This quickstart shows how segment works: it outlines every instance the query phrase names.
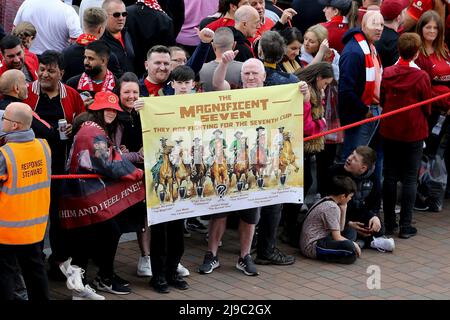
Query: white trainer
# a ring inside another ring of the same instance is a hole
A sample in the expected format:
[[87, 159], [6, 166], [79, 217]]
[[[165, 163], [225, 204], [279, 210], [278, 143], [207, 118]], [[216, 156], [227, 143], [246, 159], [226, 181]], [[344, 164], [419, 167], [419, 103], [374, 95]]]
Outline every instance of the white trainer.
[[84, 290], [74, 290], [73, 289], [72, 300], [105, 300], [105, 297], [96, 293], [97, 292], [88, 285], [87, 285], [82, 289]]
[[84, 291], [85, 287], [82, 281], [83, 276], [85, 272], [85, 270], [75, 265], [71, 265], [72, 258], [67, 258], [69, 259], [59, 265], [60, 269], [67, 279], [66, 284], [67, 288], [71, 290]]
[[182, 277], [186, 277], [190, 275], [190, 274], [189, 270], [180, 263], [179, 263], [177, 267], [177, 271], [178, 275]]
[[152, 275], [151, 263], [150, 256], [145, 256], [143, 257], [141, 256], [138, 261], [137, 270], [137, 276], [142, 277], [151, 277]]
[[394, 251], [395, 247], [395, 243], [393, 238], [377, 237], [379, 238], [374, 237], [373, 239], [374, 239], [371, 243], [371, 247], [378, 250], [382, 252], [386, 252], [386, 251], [390, 252]]

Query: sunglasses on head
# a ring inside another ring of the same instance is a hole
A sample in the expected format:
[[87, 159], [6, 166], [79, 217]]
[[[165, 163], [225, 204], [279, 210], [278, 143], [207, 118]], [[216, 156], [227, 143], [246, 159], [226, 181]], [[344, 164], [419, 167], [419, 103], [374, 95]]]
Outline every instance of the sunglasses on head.
[[125, 11], [126, 12], [116, 12], [111, 15], [115, 18], [119, 18], [122, 14], [122, 17], [127, 17], [128, 15], [129, 14]]

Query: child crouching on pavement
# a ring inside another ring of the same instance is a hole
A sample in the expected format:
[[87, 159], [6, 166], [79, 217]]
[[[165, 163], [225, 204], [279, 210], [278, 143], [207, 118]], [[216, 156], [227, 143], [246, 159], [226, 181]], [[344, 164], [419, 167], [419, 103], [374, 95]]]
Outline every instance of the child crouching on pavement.
[[349, 228], [344, 229], [347, 204], [351, 199], [356, 190], [356, 184], [351, 178], [343, 176], [334, 176], [330, 188], [329, 196], [323, 198], [314, 204], [308, 212], [303, 224], [300, 239], [300, 249], [303, 255], [310, 258], [331, 262], [346, 264], [354, 263], [361, 254], [361, 250], [357, 243], [353, 242], [356, 240], [356, 233], [353, 229]]

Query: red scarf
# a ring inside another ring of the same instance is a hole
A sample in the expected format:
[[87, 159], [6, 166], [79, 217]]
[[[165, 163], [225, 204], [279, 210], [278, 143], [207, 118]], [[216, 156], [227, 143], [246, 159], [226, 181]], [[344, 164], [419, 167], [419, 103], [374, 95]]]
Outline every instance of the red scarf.
[[[85, 73], [83, 73], [78, 83], [77, 90], [82, 91], [94, 91], [94, 87], [92, 79]], [[111, 91], [114, 89], [115, 85], [115, 80], [113, 74], [108, 70], [107, 69], [105, 77], [102, 84], [102, 88], [101, 91], [103, 92], [107, 91]]]
[[[365, 38], [361, 33], [357, 33], [354, 37], [356, 41], [357, 41], [365, 56], [365, 66], [366, 82], [364, 91], [361, 99], [364, 104], [368, 105], [372, 104], [374, 97], [375, 84], [376, 72], [372, 55], [368, 42]], [[379, 64], [381, 67], [381, 62]], [[377, 58], [378, 60], [378, 55]]]
[[415, 63], [414, 61], [410, 60], [404, 60], [404, 59], [400, 57], [398, 61], [394, 64], [396, 65], [403, 66], [408, 66], [408, 67], [420, 69]]
[[89, 44], [94, 41], [98, 40], [97, 39], [95, 36], [85, 33], [83, 33], [77, 38], [76, 43], [81, 44], [79, 45], [85, 46]]
[[159, 4], [157, 0], [144, 0], [143, 3], [148, 7], [155, 10], [159, 11], [164, 12]]

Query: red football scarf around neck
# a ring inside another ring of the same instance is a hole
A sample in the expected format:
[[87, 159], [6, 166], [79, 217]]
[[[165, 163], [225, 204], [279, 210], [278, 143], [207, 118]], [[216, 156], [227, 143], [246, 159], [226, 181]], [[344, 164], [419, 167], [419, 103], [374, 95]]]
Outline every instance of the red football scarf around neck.
[[83, 33], [77, 38], [76, 43], [81, 45], [85, 46], [91, 43], [92, 42], [97, 40], [97, 37], [94, 36], [86, 33]]
[[[84, 91], [94, 91], [94, 88], [92, 79], [85, 73], [83, 73], [78, 83], [77, 90]], [[105, 77], [102, 84], [102, 88], [101, 91], [103, 92], [108, 91], [112, 91], [113, 90], [115, 86], [115, 82], [113, 74], [108, 70], [107, 69]]]
[[[374, 96], [375, 84], [376, 72], [374, 63], [369, 45], [366, 39], [361, 33], [356, 33], [354, 37], [364, 54], [365, 58], [365, 66], [366, 82], [364, 91], [361, 99], [364, 104], [368, 105], [372, 104]], [[381, 62], [380, 65], [381, 67]]]
[[161, 7], [157, 0], [144, 0], [143, 3], [150, 8], [151, 8], [158, 11], [164, 12]]

